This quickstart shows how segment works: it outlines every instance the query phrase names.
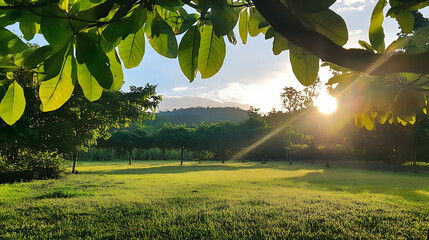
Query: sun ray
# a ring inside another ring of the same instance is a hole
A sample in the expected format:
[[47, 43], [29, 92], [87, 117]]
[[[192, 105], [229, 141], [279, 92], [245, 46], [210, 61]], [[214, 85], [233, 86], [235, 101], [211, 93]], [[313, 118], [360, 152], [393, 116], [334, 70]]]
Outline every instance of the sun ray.
[[289, 126], [292, 123], [296, 121], [302, 117], [305, 113], [306, 112], [302, 111], [300, 113], [292, 117], [291, 120], [278, 127], [269, 133], [265, 136], [255, 142], [248, 147], [243, 151], [235, 155], [231, 160], [234, 161], [239, 159], [243, 157], [247, 154], [255, 149], [259, 146], [264, 143], [272, 137], [274, 136], [282, 130]]

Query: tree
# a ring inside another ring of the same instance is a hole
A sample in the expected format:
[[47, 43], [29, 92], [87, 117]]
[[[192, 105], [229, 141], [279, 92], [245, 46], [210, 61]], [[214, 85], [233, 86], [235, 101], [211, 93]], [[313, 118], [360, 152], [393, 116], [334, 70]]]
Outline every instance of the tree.
[[[75, 172], [75, 167], [78, 153], [95, 144], [98, 138], [106, 137], [106, 130], [110, 127], [117, 126], [135, 121], [139, 121], [153, 117], [145, 111], [149, 109], [154, 110], [160, 101], [160, 96], [155, 93], [155, 86], [147, 85], [144, 87], [131, 87], [131, 91], [126, 93], [118, 91], [105, 92], [98, 102], [91, 102], [86, 99], [82, 90], [78, 88], [74, 91], [69, 101], [56, 111], [50, 112], [41, 112], [39, 109], [40, 103], [37, 92], [38, 84], [33, 83], [32, 73], [24, 70], [14, 72], [16, 78], [20, 79], [27, 102], [25, 113], [15, 124], [11, 126], [5, 123], [0, 123], [0, 128], [1, 144], [0, 150], [1, 155], [13, 161], [17, 158], [19, 151], [25, 150], [40, 151], [48, 151], [62, 153], [72, 153], [74, 162], [72, 172]], [[7, 91], [7, 85], [0, 86], [0, 91]]]
[[[78, 83], [90, 101], [99, 99], [103, 88], [118, 90], [123, 82], [121, 63], [127, 68], [138, 66], [144, 55], [145, 35], [153, 49], [163, 56], [170, 58], [178, 58], [180, 67], [187, 78], [192, 82], [199, 70], [203, 78], [209, 78], [219, 71], [225, 57], [225, 37], [234, 45], [237, 41], [233, 29], [238, 23], [241, 42], [246, 43], [248, 35], [253, 36], [264, 34], [266, 39], [274, 38], [273, 51], [275, 55], [289, 49], [292, 68], [299, 81], [307, 87], [316, 80], [319, 67], [319, 60], [330, 63], [333, 69], [344, 68], [349, 75], [336, 78], [330, 82], [344, 82], [344, 86], [356, 82], [366, 82], [369, 78], [384, 89], [389, 89], [389, 82], [398, 86], [391, 95], [384, 95], [388, 100], [395, 99], [405, 91], [407, 98], [427, 99], [426, 93], [422, 94], [429, 83], [424, 75], [429, 73], [427, 66], [429, 55], [426, 48], [415, 51], [401, 51], [402, 47], [411, 39], [421, 42], [420, 46], [426, 46], [429, 41], [422, 36], [412, 35], [415, 22], [415, 11], [427, 6], [426, 0], [404, 1], [390, 0], [387, 15], [397, 20], [405, 37], [401, 37], [386, 48], [382, 24], [384, 19], [383, 11], [386, 6], [387, 0], [378, 0], [373, 12], [369, 32], [370, 43], [360, 42], [364, 49], [346, 49], [342, 47], [348, 40], [347, 27], [343, 19], [329, 8], [336, 0], [220, 0], [216, 1], [202, 0], [144, 0], [116, 1], [112, 0], [90, 1], [66, 0], [41, 0], [37, 1], [0, 1], [0, 66], [1, 78], [9, 87], [0, 105], [0, 117], [10, 125], [20, 118], [25, 107], [25, 97], [21, 90], [20, 81], [10, 74], [22, 67], [33, 71], [36, 81], [44, 80], [39, 89], [42, 111], [50, 111], [60, 108], [71, 96]], [[30, 41], [40, 31], [49, 44], [33, 50], [13, 33], [4, 27], [18, 22], [25, 40]], [[411, 104], [412, 113], [426, 107], [413, 101], [393, 102], [389, 105]], [[411, 123], [410, 118], [393, 113], [403, 121]], [[175, 37], [184, 33], [179, 45]], [[379, 115], [387, 113], [382, 109], [377, 111]], [[366, 117], [372, 114], [363, 113]], [[405, 75], [401, 73], [415, 73]]]
[[221, 121], [221, 122], [209, 124], [202, 123], [196, 131], [198, 137], [197, 141], [202, 145], [200, 149], [206, 148], [208, 150], [214, 153], [216, 158], [220, 160], [223, 164], [227, 158], [230, 157], [240, 150], [242, 145], [239, 140], [240, 135], [237, 131], [237, 123], [233, 122], [226, 121], [226, 122]]
[[184, 157], [183, 159], [185, 149], [191, 149], [195, 143], [194, 138], [195, 128], [189, 128], [184, 124], [177, 125], [173, 125], [170, 123], [166, 123], [163, 127], [159, 129], [156, 136], [157, 140], [156, 141], [158, 146], [163, 149], [176, 149], [180, 150], [180, 158], [181, 162], [180, 165], [184, 165], [183, 164]]
[[133, 164], [132, 163], [132, 153], [133, 149], [137, 147], [139, 135], [134, 132], [127, 130], [116, 130], [112, 132], [110, 138], [105, 141], [104, 141], [97, 145], [97, 146], [105, 148], [121, 150], [129, 153], [129, 165]]
[[280, 95], [282, 102], [282, 107], [287, 110], [285, 112], [291, 113], [308, 107], [313, 106], [314, 99], [319, 95], [320, 78], [317, 78], [315, 82], [310, 86], [303, 89], [303, 91], [299, 91], [292, 87], [285, 87]]

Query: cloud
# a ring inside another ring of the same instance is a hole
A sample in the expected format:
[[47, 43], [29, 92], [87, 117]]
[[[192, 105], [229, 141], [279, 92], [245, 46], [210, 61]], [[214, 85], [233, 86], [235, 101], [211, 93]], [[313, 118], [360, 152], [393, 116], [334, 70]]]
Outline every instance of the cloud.
[[354, 35], [358, 35], [362, 33], [362, 30], [360, 29], [356, 29], [358, 30], [351, 30], [349, 33], [350, 36]]
[[363, 11], [365, 7], [365, 5], [360, 5], [362, 6], [354, 7], [341, 7], [336, 9], [337, 12], [354, 11]]
[[366, 1], [364, 0], [342, 0], [344, 1], [340, 1], [342, 2], [346, 5], [348, 6], [353, 5], [357, 3], [360, 3], [365, 4]]
[[299, 90], [303, 90], [303, 86], [297, 81], [292, 72], [290, 65], [286, 65], [282, 71], [268, 74], [264, 78], [250, 84], [246, 84], [235, 82], [230, 83], [225, 87], [221, 89], [209, 92], [203, 94], [205, 97], [225, 102], [226, 101], [236, 102], [244, 104], [248, 104], [257, 108], [260, 108], [262, 112], [267, 112], [275, 108], [279, 110], [281, 107], [281, 101], [280, 94], [285, 86], [291, 86]]
[[355, 11], [362, 11], [369, 5], [367, 4], [372, 4], [375, 2], [372, 0], [340, 0], [336, 3], [338, 7], [338, 8], [334, 9], [338, 12]]
[[174, 92], [178, 92], [185, 91], [189, 89], [189, 87], [183, 86], [181, 87], [176, 87], [172, 89]]
[[222, 102], [211, 98], [195, 96], [163, 96], [163, 99], [159, 105], [159, 110], [162, 111], [177, 109], [183, 108], [198, 107], [238, 107], [244, 110], [248, 110], [251, 105], [234, 102]]
[[180, 86], [181, 87], [176, 87], [172, 88], [172, 91], [175, 92], [182, 92], [194, 90], [200, 90], [206, 88], [204, 87], [194, 87]]

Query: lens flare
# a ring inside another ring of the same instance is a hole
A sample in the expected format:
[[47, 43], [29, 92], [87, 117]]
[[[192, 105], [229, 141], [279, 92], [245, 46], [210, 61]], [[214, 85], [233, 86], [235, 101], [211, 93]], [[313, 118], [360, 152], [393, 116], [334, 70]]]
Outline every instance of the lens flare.
[[316, 99], [315, 104], [318, 108], [319, 112], [323, 114], [331, 114], [336, 111], [337, 107], [337, 100], [333, 97], [328, 94], [322, 94]]

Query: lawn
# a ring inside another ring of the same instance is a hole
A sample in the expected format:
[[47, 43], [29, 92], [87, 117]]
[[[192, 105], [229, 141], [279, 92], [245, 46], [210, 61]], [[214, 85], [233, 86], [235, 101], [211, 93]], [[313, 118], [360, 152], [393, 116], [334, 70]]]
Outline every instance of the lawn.
[[269, 163], [265, 165], [258, 163], [200, 163], [188, 162], [182, 167], [176, 162], [165, 161], [159, 162], [138, 161], [131, 166], [123, 162], [80, 163], [78, 167], [79, 175], [68, 174], [62, 179], [0, 185], [0, 239], [193, 239], [383, 239], [426, 239], [429, 231], [429, 173], [407, 173], [339, 168], [327, 168], [305, 164], [293, 164]]

